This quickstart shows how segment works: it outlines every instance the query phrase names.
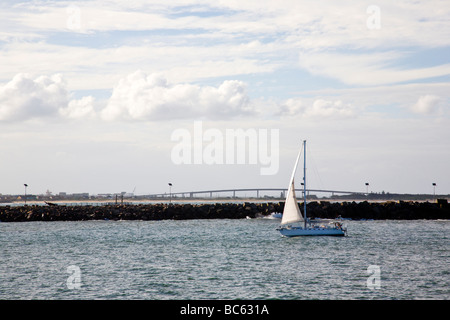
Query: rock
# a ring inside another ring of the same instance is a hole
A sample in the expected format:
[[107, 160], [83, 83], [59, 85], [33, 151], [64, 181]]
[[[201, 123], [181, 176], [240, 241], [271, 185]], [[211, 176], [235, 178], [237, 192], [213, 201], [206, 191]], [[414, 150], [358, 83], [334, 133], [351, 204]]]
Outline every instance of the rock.
[[[284, 202], [274, 203], [253, 203], [247, 202], [242, 204], [232, 203], [198, 204], [161, 204], [115, 205], [93, 206], [19, 206], [15, 207], [5, 206], [0, 206], [0, 221], [4, 222], [35, 221], [66, 221], [89, 220], [151, 220], [174, 219], [180, 220], [185, 219], [244, 219], [270, 215], [275, 212], [282, 212], [284, 208]], [[439, 199], [436, 203], [422, 202], [409, 202], [405, 201], [397, 202], [371, 203], [366, 201], [358, 203], [354, 202], [332, 203], [325, 201], [307, 203], [308, 218], [350, 218], [354, 220], [361, 219], [450, 219], [450, 208], [446, 199]], [[303, 212], [303, 203], [299, 203], [299, 207]]]

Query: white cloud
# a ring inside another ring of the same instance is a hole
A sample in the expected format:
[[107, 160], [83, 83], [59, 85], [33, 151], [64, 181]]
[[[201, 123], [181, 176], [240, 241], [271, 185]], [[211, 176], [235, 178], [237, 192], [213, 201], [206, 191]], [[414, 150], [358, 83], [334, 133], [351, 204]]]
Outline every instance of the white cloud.
[[441, 99], [440, 97], [433, 95], [423, 95], [425, 96], [420, 96], [418, 100], [411, 108], [411, 109], [414, 113], [423, 114], [431, 114], [435, 113], [439, 111], [439, 106]]
[[153, 71], [163, 71], [178, 82], [220, 77], [260, 74], [274, 71], [281, 67], [291, 68], [299, 51], [303, 52], [299, 66], [312, 74], [332, 78], [351, 85], [378, 85], [422, 79], [450, 74], [450, 64], [422, 68], [418, 66], [407, 69], [396, 69], [393, 65], [409, 57], [396, 50], [444, 47], [450, 45], [450, 8], [441, 1], [394, 3], [387, 1], [377, 1], [381, 11], [382, 27], [378, 30], [369, 30], [366, 25], [368, 4], [352, 1], [318, 3], [314, 1], [278, 1], [261, 4], [257, 1], [220, 1], [212, 3], [207, 1], [158, 1], [132, 2], [106, 1], [52, 2], [38, 3], [26, 2], [7, 8], [0, 15], [0, 24], [6, 31], [0, 37], [7, 40], [0, 53], [3, 77], [11, 77], [21, 70], [38, 74], [63, 73], [70, 76], [69, 86], [71, 90], [81, 89], [86, 90], [110, 88], [117, 80], [116, 75], [129, 73], [139, 68]]
[[147, 75], [141, 71], [137, 71], [121, 79], [114, 89], [106, 107], [101, 112], [103, 119], [108, 120], [122, 119], [133, 120], [164, 120], [186, 118], [226, 119], [242, 115], [252, 114], [253, 110], [243, 82], [234, 80], [224, 81], [219, 87], [202, 86], [191, 84], [171, 84], [160, 74], [153, 74]]
[[55, 115], [60, 107], [67, 105], [68, 99], [68, 94], [65, 83], [61, 75], [57, 74], [52, 76], [41, 76], [34, 79], [29, 75], [20, 73], [16, 75], [10, 82], [0, 87], [0, 121], [15, 121], [26, 120], [31, 118], [51, 116]]
[[313, 101], [306, 102], [299, 98], [292, 98], [287, 100], [279, 106], [279, 115], [286, 116], [297, 116], [297, 115], [308, 118], [347, 118], [355, 116], [354, 108], [349, 104], [345, 104], [340, 100], [334, 100], [316, 99]]
[[444, 102], [450, 99], [450, 83], [444, 82], [419, 82], [413, 83], [365, 87], [343, 88], [325, 88], [318, 90], [308, 90], [295, 92], [296, 95], [302, 97], [322, 97], [331, 100], [340, 100], [349, 103], [355, 107], [355, 112], [371, 112], [388, 114], [395, 114], [399, 112], [408, 117], [409, 115], [402, 112], [406, 110], [413, 111], [413, 107], [418, 103], [418, 97], [424, 97], [426, 96], [439, 97], [439, 101], [436, 115], [449, 117]]
[[450, 64], [445, 64], [432, 67], [422, 68], [400, 69], [392, 66], [393, 62], [402, 56], [400, 52], [386, 52], [366, 54], [321, 53], [312, 52], [310, 53], [301, 53], [299, 57], [299, 65], [312, 74], [324, 76], [336, 79], [346, 84], [353, 85], [378, 85], [412, 81], [436, 77], [450, 75]]
[[[147, 75], [141, 71], [137, 71], [120, 80], [114, 88], [111, 96], [107, 101], [105, 106], [100, 112], [101, 118], [105, 120], [160, 120], [204, 118], [216, 120], [233, 118], [246, 115], [253, 115], [255, 111], [246, 90], [246, 86], [243, 82], [235, 80], [228, 80], [216, 87], [212, 86], [202, 86], [188, 83], [178, 84], [170, 84], [162, 74], [156, 73]], [[34, 119], [50, 118], [81, 119], [89, 120], [97, 118], [97, 113], [94, 107], [95, 98], [91, 96], [85, 96], [79, 99], [71, 99], [66, 82], [60, 74], [45, 76], [33, 77], [27, 74], [17, 74], [12, 80], [0, 87], [0, 121], [13, 122]]]
[[126, 45], [110, 48], [97, 48], [49, 44], [44, 42], [34, 43], [11, 43], [4, 46], [0, 53], [0, 59], [3, 63], [1, 78], [12, 77], [21, 69], [34, 74], [51, 74], [56, 70], [67, 77], [68, 89], [73, 90], [80, 90], [111, 89], [120, 79], [119, 75], [128, 74], [138, 69], [162, 72], [176, 82], [189, 82], [219, 77], [235, 77], [239, 75], [251, 75], [272, 72], [281, 65], [279, 60], [272, 61], [266, 58], [274, 48], [256, 41], [242, 44], [213, 44], [209, 46], [204, 46], [149, 43], [142, 41], [139, 45], [133, 46]]
[[0, 121], [9, 122], [23, 121], [32, 119], [47, 118], [51, 118], [60, 116], [64, 118], [75, 119], [83, 118], [84, 119], [92, 118], [96, 115], [93, 106], [94, 98], [90, 96], [84, 97], [78, 100], [70, 100], [66, 82], [60, 73], [50, 76], [39, 76], [35, 78], [28, 74], [19, 73], [13, 79], [4, 85], [0, 85]]
[[258, 1], [206, 1], [134, 1], [130, 2], [110, 1], [45, 2], [37, 4], [24, 2], [0, 15], [7, 23], [20, 29], [24, 26], [33, 30], [46, 30], [85, 32], [120, 30], [132, 31], [137, 30], [178, 29], [202, 29], [212, 33], [223, 35], [231, 34], [246, 35], [262, 34], [272, 36], [284, 33], [305, 48], [327, 48], [339, 46], [365, 47], [401, 45], [435, 45], [440, 46], [449, 44], [449, 8], [445, 1], [434, 0], [393, 3], [387, 0], [377, 1], [376, 5], [380, 8], [381, 28], [373, 32], [367, 28], [367, 20], [371, 16], [366, 12], [370, 4], [359, 1], [339, 1], [325, 0], [318, 3], [312, 0], [292, 1], [265, 1], [263, 5]]
[[291, 98], [282, 103], [278, 108], [278, 115], [293, 116], [305, 112], [306, 106], [302, 101], [301, 99], [297, 98]]
[[313, 102], [312, 109], [308, 110], [311, 115], [323, 117], [342, 117], [346, 118], [348, 117], [352, 117], [354, 114], [352, 107], [348, 104], [344, 104], [341, 100], [333, 101], [321, 99], [318, 99]]
[[73, 119], [91, 119], [95, 117], [96, 113], [93, 106], [94, 100], [93, 96], [87, 96], [77, 100], [71, 100], [66, 108], [60, 108], [59, 111], [60, 115], [66, 118]]

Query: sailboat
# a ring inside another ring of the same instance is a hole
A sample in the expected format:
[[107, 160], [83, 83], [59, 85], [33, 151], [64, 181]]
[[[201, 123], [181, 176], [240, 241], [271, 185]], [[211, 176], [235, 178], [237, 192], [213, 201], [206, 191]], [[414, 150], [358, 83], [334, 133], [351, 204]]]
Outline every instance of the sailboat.
[[303, 141], [303, 155], [304, 159], [303, 178], [304, 209], [303, 216], [299, 208], [295, 194], [294, 178], [302, 151], [300, 148], [292, 174], [289, 185], [282, 217], [280, 225], [277, 229], [281, 234], [283, 236], [289, 237], [302, 236], [345, 236], [347, 232], [346, 228], [344, 228], [340, 222], [335, 222], [330, 225], [313, 224], [307, 217], [306, 206], [306, 140]]

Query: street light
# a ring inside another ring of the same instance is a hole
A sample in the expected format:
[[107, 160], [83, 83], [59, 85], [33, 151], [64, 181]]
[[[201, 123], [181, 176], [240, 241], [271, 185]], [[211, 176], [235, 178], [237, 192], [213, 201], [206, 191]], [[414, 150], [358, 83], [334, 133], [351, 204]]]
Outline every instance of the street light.
[[169, 203], [171, 203], [171, 193], [172, 183], [168, 183], [169, 187]]
[[24, 184], [25, 189], [25, 193], [24, 197], [25, 201], [25, 205], [26, 205], [27, 195], [27, 189], [28, 185], [26, 184]]
[[436, 183], [432, 183], [433, 187], [433, 200], [435, 200], [435, 193]]

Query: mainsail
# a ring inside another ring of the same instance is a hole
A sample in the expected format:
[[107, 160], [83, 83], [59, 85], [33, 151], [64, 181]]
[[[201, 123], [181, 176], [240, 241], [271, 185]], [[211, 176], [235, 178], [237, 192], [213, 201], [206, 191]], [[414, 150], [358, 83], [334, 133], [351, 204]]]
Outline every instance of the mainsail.
[[295, 164], [291, 178], [289, 187], [282, 216], [281, 225], [291, 223], [304, 221], [303, 217], [298, 206], [297, 200], [295, 194], [295, 190], [294, 179], [296, 171], [301, 154], [301, 149], [295, 162]]

